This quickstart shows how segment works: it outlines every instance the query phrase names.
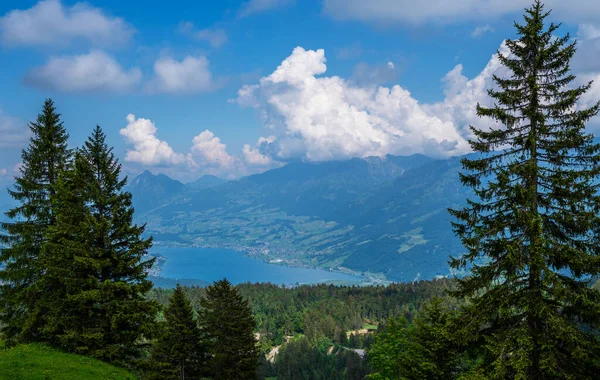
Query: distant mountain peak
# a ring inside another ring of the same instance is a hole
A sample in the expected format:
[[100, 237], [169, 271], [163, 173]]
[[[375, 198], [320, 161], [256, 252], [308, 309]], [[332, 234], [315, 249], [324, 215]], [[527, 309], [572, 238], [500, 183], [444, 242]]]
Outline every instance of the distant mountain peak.
[[139, 213], [156, 207], [170, 200], [186, 191], [186, 185], [163, 174], [156, 175], [148, 170], [145, 170], [131, 181], [127, 187], [129, 191], [133, 194], [133, 201], [134, 207]]
[[209, 188], [217, 186], [222, 184], [228, 182], [228, 181], [215, 176], [210, 174], [205, 174], [195, 181], [186, 184], [187, 188], [193, 190], [200, 190]]

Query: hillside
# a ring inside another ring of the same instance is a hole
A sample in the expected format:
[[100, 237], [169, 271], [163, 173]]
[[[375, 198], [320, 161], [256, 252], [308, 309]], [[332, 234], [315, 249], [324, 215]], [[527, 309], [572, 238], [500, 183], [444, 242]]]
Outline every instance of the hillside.
[[64, 353], [41, 344], [30, 344], [26, 345], [20, 345], [10, 349], [0, 348], [0, 379], [31, 380], [42, 379], [63, 380], [82, 379], [91, 380], [124, 379], [135, 379], [137, 378], [126, 371], [103, 362], [82, 356]]
[[[448, 256], [460, 254], [463, 248], [452, 232], [447, 208], [463, 204], [469, 193], [459, 182], [460, 159], [435, 160], [419, 154], [405, 157], [392, 156], [319, 163], [291, 163], [281, 168], [200, 190], [189, 189], [164, 195], [162, 205], [148, 209], [136, 210], [138, 222], [147, 223], [147, 231], [160, 243], [236, 248], [267, 259], [283, 259], [286, 263], [328, 268], [348, 268], [355, 271], [381, 273], [391, 280], [410, 281], [416, 278], [432, 278], [439, 275], [449, 275]], [[151, 184], [146, 183], [143, 192], [132, 186], [135, 202], [145, 202]], [[156, 186], [162, 192], [161, 181]]]

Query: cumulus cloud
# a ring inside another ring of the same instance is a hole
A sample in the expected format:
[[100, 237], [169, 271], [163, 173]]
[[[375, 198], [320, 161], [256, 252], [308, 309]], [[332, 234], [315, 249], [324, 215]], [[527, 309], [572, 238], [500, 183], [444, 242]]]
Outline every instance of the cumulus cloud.
[[130, 40], [135, 30], [121, 18], [109, 16], [100, 9], [81, 2], [69, 7], [63, 5], [60, 0], [41, 0], [30, 9], [22, 10], [12, 10], [0, 18], [0, 39], [4, 44], [13, 45], [66, 46], [78, 41], [104, 46], [111, 46], [120, 45]]
[[191, 153], [188, 156], [188, 161], [195, 167], [211, 167], [223, 170], [232, 170], [235, 163], [235, 159], [227, 153], [226, 147], [214, 133], [207, 129], [193, 138], [193, 145], [191, 149]]
[[29, 130], [24, 123], [22, 123], [17, 119], [3, 114], [2, 109], [0, 109], [0, 148], [19, 148], [25, 145], [29, 137]]
[[140, 68], [125, 69], [112, 57], [101, 51], [96, 50], [87, 54], [71, 56], [53, 57], [44, 65], [33, 69], [25, 76], [25, 83], [46, 90], [55, 90], [65, 92], [121, 92], [131, 90], [140, 82], [142, 76]]
[[[245, 145], [243, 152], [247, 164], [270, 164], [269, 159], [284, 161], [299, 159], [310, 161], [321, 161], [371, 156], [422, 154], [441, 158], [470, 152], [468, 140], [473, 138], [469, 125], [486, 130], [496, 125], [496, 121], [476, 116], [476, 103], [488, 107], [494, 106], [486, 91], [496, 88], [493, 76], [508, 77], [511, 73], [501, 63], [497, 54], [493, 54], [479, 74], [472, 78], [463, 75], [463, 66], [459, 63], [441, 79], [445, 97], [441, 101], [427, 104], [420, 103], [405, 89], [397, 85], [390, 87], [368, 85], [334, 76], [326, 76], [326, 58], [323, 50], [306, 50], [298, 46], [279, 66], [273, 73], [260, 79], [257, 84], [243, 86], [238, 92], [237, 104], [256, 109], [271, 137], [267, 140], [260, 140], [255, 146]], [[600, 70], [577, 75], [579, 85], [594, 80], [591, 90], [580, 99], [579, 107], [590, 107], [600, 99]], [[510, 52], [504, 41], [499, 48], [500, 54], [510, 57]], [[590, 124], [592, 131], [600, 126], [600, 117], [596, 117]]]
[[243, 149], [244, 158], [247, 164], [253, 166], [262, 166], [264, 167], [281, 165], [282, 163], [275, 161], [268, 152], [270, 145], [274, 143], [276, 139], [273, 135], [268, 137], [260, 137], [254, 147], [249, 144], [244, 144]]
[[[370, 22], [384, 22], [410, 24], [421, 24], [427, 22], [433, 22], [443, 24], [467, 20], [476, 21], [496, 18], [507, 14], [522, 13], [523, 9], [531, 6], [531, 0], [466, 0], [460, 1], [434, 0], [426, 2], [416, 2], [409, 0], [324, 0], [323, 5], [324, 12], [335, 18], [355, 20]], [[596, 22], [600, 20], [600, 3], [596, 0], [580, 0], [573, 2], [569, 2], [562, 0], [545, 0], [546, 9], [553, 9], [554, 14], [560, 14], [561, 19], [570, 22]]]
[[157, 60], [154, 65], [154, 77], [148, 88], [149, 92], [160, 93], [190, 93], [207, 92], [215, 89], [219, 86], [214, 80], [209, 68], [209, 61], [203, 56], [197, 57], [189, 56], [180, 61], [174, 59], [169, 57], [164, 57]]
[[[448, 156], [468, 152], [468, 144], [458, 128], [451, 119], [442, 119], [428, 108], [419, 104], [408, 91], [396, 85], [391, 88], [368, 86], [364, 87], [336, 76], [320, 76], [326, 72], [326, 58], [323, 50], [306, 50], [298, 46], [289, 57], [269, 76], [261, 78], [258, 84], [244, 86], [238, 92], [237, 104], [257, 109], [266, 126], [277, 140], [270, 145], [272, 157], [282, 160], [299, 158], [314, 161], [394, 154], [422, 153], [441, 156]], [[249, 146], [245, 151], [252, 152]]]
[[487, 24], [485, 25], [476, 27], [471, 34], [471, 37], [474, 38], [478, 38], [485, 34], [486, 33], [490, 32], [494, 32], [494, 28], [491, 25]]
[[[481, 105], [489, 107], [493, 106], [493, 101], [487, 94], [487, 90], [496, 87], [492, 76], [507, 77], [510, 73], [502, 64], [495, 53], [484, 68], [476, 77], [469, 79], [463, 75], [463, 65], [459, 64], [446, 74], [442, 80], [445, 97], [443, 101], [422, 106], [428, 113], [434, 115], [445, 121], [453, 124], [458, 132], [467, 139], [473, 137], [467, 126], [472, 125], [480, 129], [487, 129], [496, 123], [488, 118], [479, 118], [476, 114], [476, 105], [479, 101]], [[499, 50], [502, 55], [509, 56], [510, 52], [503, 41]]]
[[120, 135], [133, 147], [126, 151], [125, 161], [134, 165], [131, 170], [136, 171], [135, 167], [151, 167], [156, 171], [176, 177], [189, 179], [204, 174], [211, 174], [226, 178], [234, 178], [264, 170], [264, 166], [254, 165], [258, 167], [249, 170], [245, 163], [238, 157], [227, 152], [227, 146], [214, 133], [207, 129], [200, 133], [192, 139], [192, 146], [186, 154], [175, 151], [166, 141], [157, 138], [157, 128], [151, 120], [137, 117], [130, 113], [127, 117], [128, 126], [120, 130]]
[[215, 80], [209, 69], [209, 61], [203, 56], [195, 57], [189, 56], [180, 61], [174, 59], [170, 57], [163, 57], [156, 60], [153, 67], [154, 75], [144, 86], [140, 86], [142, 81], [142, 73], [139, 67], [125, 69], [111, 56], [102, 51], [94, 50], [87, 54], [71, 56], [52, 57], [45, 65], [34, 68], [24, 78], [24, 83], [46, 90], [55, 90], [65, 92], [124, 92], [142, 88], [151, 93], [169, 93], [186, 94], [212, 91], [220, 87], [220, 79]]
[[182, 33], [187, 35], [197, 40], [206, 41], [212, 46], [217, 48], [223, 45], [227, 42], [228, 37], [224, 29], [216, 28], [211, 28], [196, 30], [192, 22], [182, 22], [179, 28]]
[[126, 151], [125, 161], [147, 165], [176, 165], [186, 162], [185, 155], [176, 152], [171, 148], [167, 142], [160, 140], [157, 136], [157, 129], [152, 121], [148, 119], [140, 118], [136, 119], [133, 114], [129, 114], [126, 118], [128, 123], [126, 127], [120, 130], [120, 135], [124, 137], [129, 144], [133, 145], [133, 149]]
[[295, 3], [295, 0], [250, 0], [242, 4], [237, 14], [238, 19], [240, 19], [251, 15], [260, 13], [284, 7]]
[[[589, 24], [580, 24], [577, 33], [578, 44], [577, 45], [577, 51], [573, 59], [572, 64], [573, 69], [578, 72], [577, 79], [577, 84], [584, 85], [592, 81], [592, 85], [589, 91], [582, 96], [580, 106], [585, 107], [590, 107], [596, 104], [600, 99], [600, 28]], [[590, 126], [592, 127], [592, 131], [598, 134], [600, 125], [600, 116], [597, 116], [590, 121]]]

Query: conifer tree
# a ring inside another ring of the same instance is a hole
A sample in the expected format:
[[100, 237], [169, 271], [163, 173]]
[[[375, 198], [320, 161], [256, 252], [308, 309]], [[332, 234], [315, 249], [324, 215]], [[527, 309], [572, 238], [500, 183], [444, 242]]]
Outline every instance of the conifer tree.
[[600, 322], [600, 292], [590, 288], [590, 279], [600, 273], [600, 217], [600, 201], [597, 178], [600, 173], [600, 147], [585, 130], [586, 121], [598, 114], [600, 103], [586, 109], [579, 106], [577, 101], [592, 85], [575, 86], [569, 63], [577, 48], [568, 35], [556, 36], [560, 25], [545, 22], [549, 14], [538, 0], [525, 12], [523, 25], [515, 23], [519, 39], [505, 41], [510, 55], [498, 54], [498, 59], [512, 73], [509, 78], [493, 77], [498, 88], [488, 92], [496, 104], [490, 108], [477, 105], [477, 115], [497, 121], [501, 127], [484, 130], [470, 127], [476, 139], [470, 142], [473, 151], [481, 153], [478, 157], [463, 160], [464, 172], [460, 181], [474, 189], [476, 197], [463, 209], [450, 211], [457, 219], [453, 227], [467, 249], [466, 255], [450, 260], [453, 268], [472, 267], [470, 276], [458, 281], [457, 297], [470, 297], [470, 303], [463, 311], [460, 334], [474, 347], [483, 348], [485, 353], [481, 368], [490, 379], [538, 379], [591, 378], [600, 372], [600, 340], [588, 330], [597, 329]]
[[249, 304], [227, 280], [223, 278], [207, 288], [206, 295], [200, 302], [199, 323], [202, 334], [202, 339], [206, 346], [210, 356], [207, 368], [207, 375], [215, 380], [237, 380], [256, 379], [258, 362], [258, 349], [254, 334], [255, 323]]
[[457, 379], [468, 371], [460, 348], [454, 341], [452, 334], [452, 329], [456, 322], [454, 314], [443, 305], [443, 300], [439, 298], [434, 298], [427, 305], [423, 306], [412, 325], [408, 324], [404, 318], [397, 320], [391, 320], [382, 332], [375, 333], [375, 342], [368, 353], [374, 372], [369, 378], [373, 379], [396, 378], [404, 380], [435, 379], [443, 380], [448, 379]]
[[134, 211], [131, 205], [131, 194], [123, 191], [127, 179], [120, 179], [120, 165], [105, 141], [105, 136], [100, 127], [96, 127], [84, 146], [76, 153], [74, 167], [62, 176], [53, 202], [56, 212], [56, 222], [48, 231], [48, 241], [43, 249], [42, 260], [47, 272], [35, 286], [44, 291], [36, 302], [37, 310], [45, 315], [44, 336], [50, 341], [68, 350], [110, 361], [126, 362], [138, 355], [140, 339], [151, 334], [157, 309], [157, 303], [145, 300], [145, 294], [152, 288], [152, 284], [147, 278], [147, 271], [155, 260], [143, 260], [152, 241], [141, 237], [145, 227], [134, 225], [132, 221]]
[[206, 356], [201, 344], [200, 331], [194, 318], [194, 311], [181, 286], [178, 284], [170, 299], [164, 315], [166, 321], [161, 323], [161, 332], [152, 350], [152, 361], [153, 373], [151, 378], [158, 379], [200, 379], [200, 371], [203, 367]]
[[0, 324], [3, 335], [9, 341], [26, 341], [39, 339], [40, 316], [32, 312], [37, 296], [31, 287], [44, 271], [39, 264], [39, 257], [48, 227], [54, 223], [54, 217], [50, 199], [54, 193], [57, 180], [60, 174], [69, 164], [71, 153], [67, 145], [68, 135], [51, 99], [47, 99], [36, 121], [29, 124], [31, 135], [29, 146], [22, 151], [20, 173], [15, 178], [14, 188], [8, 193], [20, 204], [6, 213], [11, 222], [1, 223], [1, 228], [8, 234], [0, 234], [0, 243], [6, 246], [0, 252], [0, 263], [5, 266], [0, 271]]
[[385, 324], [385, 328], [380, 326], [375, 336], [375, 340], [367, 355], [373, 372], [366, 378], [375, 380], [394, 379], [400, 379], [402, 367], [402, 360], [408, 340], [409, 323], [405, 318], [391, 319]]

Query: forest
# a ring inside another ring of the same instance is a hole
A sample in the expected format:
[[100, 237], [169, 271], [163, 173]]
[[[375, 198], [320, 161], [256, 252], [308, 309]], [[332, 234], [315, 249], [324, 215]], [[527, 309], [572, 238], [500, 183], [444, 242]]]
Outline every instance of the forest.
[[31, 345], [106, 362], [142, 379], [462, 379], [595, 379], [600, 371], [600, 290], [593, 283], [600, 275], [600, 145], [586, 129], [586, 123], [600, 113], [600, 100], [587, 109], [577, 102], [590, 89], [591, 83], [576, 86], [569, 65], [578, 44], [567, 34], [559, 36], [560, 25], [547, 21], [550, 14], [539, 0], [525, 11], [522, 23], [514, 23], [518, 39], [505, 41], [510, 55], [497, 54], [500, 62], [512, 75], [506, 78], [494, 77], [495, 86], [487, 92], [496, 104], [492, 107], [477, 106], [477, 115], [496, 121], [497, 128], [482, 129], [472, 126], [471, 148], [475, 154], [463, 158], [460, 181], [475, 194], [463, 208], [448, 208], [453, 221], [450, 227], [465, 247], [464, 255], [449, 258], [449, 267], [465, 276], [382, 286], [305, 285], [288, 288], [271, 284], [232, 284], [225, 278], [205, 287], [154, 288], [148, 274], [155, 261], [147, 254], [154, 240], [145, 234], [145, 224], [135, 224], [131, 193], [124, 190], [128, 180], [101, 127], [95, 126], [83, 146], [71, 148], [68, 133], [52, 99], [46, 100], [37, 119], [29, 124], [31, 138], [22, 153], [22, 166], [9, 193], [18, 205], [6, 212], [8, 220], [0, 224], [0, 340], [7, 353]]

